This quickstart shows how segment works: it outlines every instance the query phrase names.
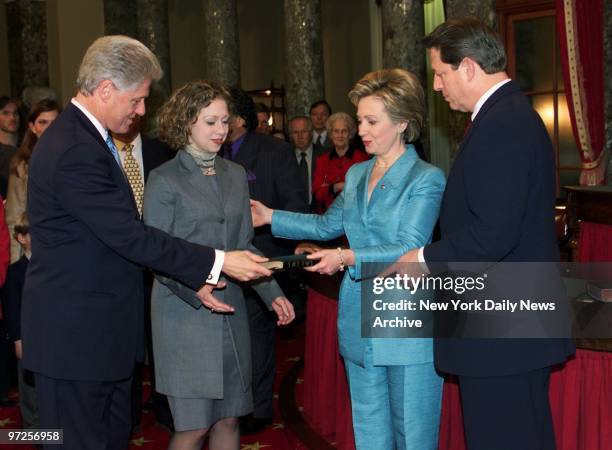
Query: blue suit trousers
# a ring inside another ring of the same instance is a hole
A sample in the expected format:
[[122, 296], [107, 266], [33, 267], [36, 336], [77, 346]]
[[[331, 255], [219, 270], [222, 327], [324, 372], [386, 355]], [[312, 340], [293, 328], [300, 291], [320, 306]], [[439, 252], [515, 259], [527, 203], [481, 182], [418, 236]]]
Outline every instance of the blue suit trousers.
[[367, 347], [365, 353], [365, 368], [345, 359], [346, 370], [349, 382], [356, 448], [360, 450], [436, 450], [438, 445], [438, 437], [443, 379], [436, 373], [433, 363], [390, 366], [373, 366], [371, 347]]

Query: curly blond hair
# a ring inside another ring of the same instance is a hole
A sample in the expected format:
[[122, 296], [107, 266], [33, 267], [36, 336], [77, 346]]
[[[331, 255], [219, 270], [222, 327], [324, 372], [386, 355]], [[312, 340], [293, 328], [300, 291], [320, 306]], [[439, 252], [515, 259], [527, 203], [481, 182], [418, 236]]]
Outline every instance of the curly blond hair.
[[228, 92], [221, 86], [214, 83], [203, 80], [198, 80], [189, 82], [174, 92], [170, 98], [160, 109], [158, 113], [158, 135], [159, 139], [166, 143], [171, 147], [176, 150], [183, 148], [189, 142], [189, 138], [191, 127], [197, 119], [198, 115], [202, 109], [210, 105], [213, 100], [218, 99], [224, 100], [229, 106], [230, 102], [230, 98]]

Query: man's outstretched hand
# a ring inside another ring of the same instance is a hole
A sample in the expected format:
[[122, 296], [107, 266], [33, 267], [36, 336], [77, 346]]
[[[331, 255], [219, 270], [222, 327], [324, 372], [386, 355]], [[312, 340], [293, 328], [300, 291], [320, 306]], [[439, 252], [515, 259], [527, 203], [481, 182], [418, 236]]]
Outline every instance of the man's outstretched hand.
[[249, 251], [230, 251], [225, 253], [224, 264], [223, 262], [222, 271], [230, 277], [240, 281], [248, 281], [262, 277], [272, 276], [272, 272], [259, 264], [268, 261], [268, 259], [262, 256], [257, 255]]

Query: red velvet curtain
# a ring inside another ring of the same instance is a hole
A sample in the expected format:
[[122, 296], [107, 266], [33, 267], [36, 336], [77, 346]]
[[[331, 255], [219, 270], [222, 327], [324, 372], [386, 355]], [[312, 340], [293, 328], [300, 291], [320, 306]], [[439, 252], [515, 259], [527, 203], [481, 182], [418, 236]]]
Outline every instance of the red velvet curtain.
[[580, 184], [585, 185], [603, 184], [605, 178], [609, 154], [604, 148], [605, 142], [603, 47], [603, 0], [556, 0], [557, 22], [562, 68], [568, 106], [575, 138], [582, 163]]
[[[612, 448], [612, 359], [609, 353], [577, 349], [576, 356], [551, 372], [549, 395], [557, 446], [557, 450], [607, 450]], [[464, 438], [460, 401], [459, 387], [451, 377], [445, 382], [444, 389], [440, 430], [439, 450], [467, 450]]]
[[304, 382], [304, 400], [303, 413], [309, 424], [317, 433], [331, 442], [335, 442], [335, 447], [339, 450], [355, 450], [350, 399], [344, 364], [339, 354], [337, 332], [338, 301], [327, 297], [310, 288], [308, 292], [305, 351]]
[[549, 395], [557, 446], [557, 450], [604, 450], [612, 448], [612, 358], [609, 352], [603, 352], [583, 350], [577, 350], [575, 358], [571, 359], [561, 368], [551, 373]]
[[580, 230], [577, 259], [578, 262], [612, 262], [612, 225], [601, 224], [583, 221], [580, 225]]

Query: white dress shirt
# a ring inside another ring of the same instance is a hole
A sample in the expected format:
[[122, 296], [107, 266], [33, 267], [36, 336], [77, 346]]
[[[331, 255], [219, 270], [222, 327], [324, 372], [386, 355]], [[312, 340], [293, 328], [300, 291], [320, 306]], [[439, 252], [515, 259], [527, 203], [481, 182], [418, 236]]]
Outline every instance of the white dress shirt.
[[108, 137], [108, 130], [104, 127], [102, 125], [97, 118], [93, 115], [82, 105], [75, 98], [71, 98], [71, 103], [79, 109], [90, 121], [98, 131], [102, 137], [103, 141], [107, 142], [106, 141]]

